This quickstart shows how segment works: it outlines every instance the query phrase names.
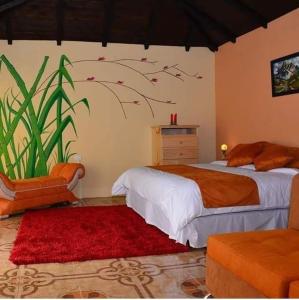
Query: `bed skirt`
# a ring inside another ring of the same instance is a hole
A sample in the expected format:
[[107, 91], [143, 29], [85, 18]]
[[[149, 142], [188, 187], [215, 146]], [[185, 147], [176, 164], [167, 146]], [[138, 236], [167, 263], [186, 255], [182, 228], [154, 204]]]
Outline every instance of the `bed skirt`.
[[126, 197], [127, 206], [130, 207], [145, 219], [146, 223], [153, 225], [157, 227], [168, 235], [172, 239], [180, 243], [185, 244], [189, 241], [190, 246], [196, 248], [206, 247], [208, 236], [217, 233], [263, 230], [279, 228], [286, 228], [288, 221], [288, 208], [273, 209], [219, 214], [198, 217], [193, 220], [181, 230], [178, 232], [173, 232], [172, 227], [168, 219], [163, 212], [160, 207], [142, 197], [138, 194], [131, 190], [129, 190]]

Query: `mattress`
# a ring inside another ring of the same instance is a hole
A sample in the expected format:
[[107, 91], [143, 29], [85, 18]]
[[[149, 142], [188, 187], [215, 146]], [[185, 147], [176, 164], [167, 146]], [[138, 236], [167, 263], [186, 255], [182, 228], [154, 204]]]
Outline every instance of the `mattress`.
[[218, 233], [235, 232], [257, 230], [266, 230], [278, 228], [286, 228], [288, 221], [288, 208], [249, 211], [241, 212], [236, 212], [203, 216], [195, 218], [180, 230], [176, 232], [173, 231], [170, 221], [160, 208], [159, 206], [143, 198], [135, 192], [131, 190], [126, 194], [126, 202], [128, 207], [130, 207], [145, 219], [146, 223], [153, 225], [157, 227], [171, 238], [180, 243], [185, 244], [188, 242], [191, 247], [200, 248], [207, 246], [207, 240], [209, 235]]
[[274, 210], [287, 209], [289, 205], [293, 174], [278, 173], [272, 172], [256, 172], [252, 169], [244, 168], [235, 168], [229, 167], [213, 163], [215, 164], [199, 164], [191, 166], [247, 176], [253, 179], [257, 184], [259, 193], [260, 201], [259, 205], [212, 208], [204, 208], [199, 187], [194, 181], [186, 178], [145, 167], [130, 169], [123, 173], [114, 184], [112, 191], [113, 195], [134, 194], [147, 201], [147, 207], [156, 207], [169, 223], [167, 232], [169, 236], [178, 237], [182, 230], [195, 219], [209, 216], [241, 212]]

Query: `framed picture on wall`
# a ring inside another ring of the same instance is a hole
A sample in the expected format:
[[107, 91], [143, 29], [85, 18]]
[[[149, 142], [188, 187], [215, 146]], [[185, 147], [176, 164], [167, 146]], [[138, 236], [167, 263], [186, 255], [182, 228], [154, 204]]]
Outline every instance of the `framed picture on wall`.
[[279, 58], [271, 61], [271, 67], [272, 89], [272, 95], [273, 97], [291, 94], [295, 93], [299, 93], [299, 51], [290, 55]]

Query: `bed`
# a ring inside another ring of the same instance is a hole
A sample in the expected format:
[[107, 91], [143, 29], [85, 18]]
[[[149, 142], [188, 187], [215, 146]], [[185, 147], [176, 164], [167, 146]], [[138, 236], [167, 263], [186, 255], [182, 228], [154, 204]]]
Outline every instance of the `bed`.
[[184, 244], [188, 242], [191, 247], [200, 248], [206, 246], [208, 236], [215, 233], [283, 228], [287, 226], [289, 204], [293, 177], [298, 173], [299, 169], [280, 168], [264, 172], [255, 172], [254, 164], [240, 167], [227, 167], [225, 161], [216, 161], [209, 164], [196, 164], [191, 166], [198, 168], [211, 170], [246, 176], [252, 178], [257, 184], [260, 202], [258, 205], [211, 208], [204, 208], [200, 190], [194, 181], [187, 178], [146, 167], [133, 168], [126, 171], [117, 179], [112, 188], [112, 195], [126, 195], [126, 204], [145, 219], [147, 223], [156, 226], [170, 237], [180, 243]]

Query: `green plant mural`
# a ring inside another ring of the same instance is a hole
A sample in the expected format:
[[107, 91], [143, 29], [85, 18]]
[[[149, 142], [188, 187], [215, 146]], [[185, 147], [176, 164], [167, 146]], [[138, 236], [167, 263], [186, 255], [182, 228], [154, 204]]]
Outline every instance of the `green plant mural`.
[[[0, 55], [0, 72], [5, 68], [17, 87], [17, 89], [12, 88], [6, 91], [0, 99], [0, 172], [7, 174], [11, 179], [28, 178], [47, 175], [55, 162], [67, 162], [75, 154], [71, 150], [71, 145], [75, 140], [64, 140], [64, 133], [69, 127], [77, 136], [77, 132], [73, 116], [79, 106], [83, 106], [89, 111], [89, 103], [86, 97], [78, 100], [70, 99], [68, 91], [75, 90], [75, 84], [91, 84], [108, 91], [112, 97], [119, 104], [125, 118], [127, 118], [125, 106], [145, 104], [154, 119], [154, 110], [151, 103], [173, 105], [177, 103], [167, 99], [158, 99], [146, 94], [137, 87], [119, 78], [115, 81], [99, 80], [94, 76], [73, 79], [69, 71], [70, 67], [78, 64], [91, 63], [97, 68], [104, 64], [114, 65], [129, 72], [133, 72], [153, 88], [158, 87], [160, 80], [157, 76], [168, 76], [183, 83], [185, 78], [191, 78], [202, 79], [203, 77], [197, 73], [193, 74], [186, 72], [180, 68], [178, 64], [158, 66], [158, 61], [153, 61], [146, 58], [132, 59], [134, 58], [108, 59], [102, 56], [96, 59], [84, 59], [71, 62], [65, 54], [60, 57], [58, 68], [54, 71], [47, 73], [49, 57], [45, 57], [30, 88], [25, 81], [10, 61], [5, 55]], [[121, 94], [117, 87], [134, 93], [137, 98], [133, 100], [126, 100]], [[154, 67], [152, 71], [142, 71], [141, 67]], [[18, 134], [19, 129], [22, 133], [21, 140]]]
[[[69, 112], [75, 112], [77, 105], [84, 105], [89, 111], [89, 104], [86, 98], [74, 101], [69, 98], [64, 87], [64, 82], [67, 82], [74, 90], [74, 83], [71, 76], [65, 65], [71, 65], [70, 60], [63, 54], [60, 59], [58, 69], [42, 81], [50, 57], [45, 57], [40, 67], [31, 87], [27, 87], [24, 80], [6, 56], [2, 55], [0, 58], [0, 68], [6, 67], [7, 71], [18, 87], [18, 93], [14, 94], [13, 89], [8, 90], [0, 100], [0, 172], [6, 173], [11, 179], [22, 178], [26, 178], [47, 175], [48, 171], [51, 166], [51, 156], [55, 155], [55, 162], [67, 162], [74, 153], [71, 152], [70, 147], [72, 140], [63, 142], [63, 133], [68, 127], [72, 127], [76, 135], [76, 127], [72, 116]], [[25, 129], [26, 135], [22, 137], [22, 143], [16, 141], [16, 132], [19, 127]], [[38, 98], [37, 105], [34, 105], [33, 98]]]

